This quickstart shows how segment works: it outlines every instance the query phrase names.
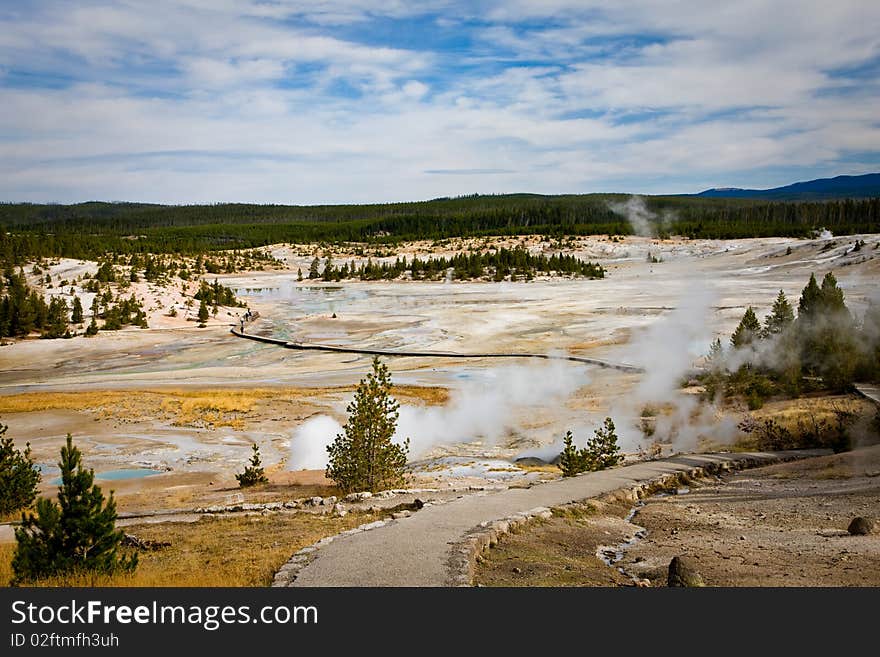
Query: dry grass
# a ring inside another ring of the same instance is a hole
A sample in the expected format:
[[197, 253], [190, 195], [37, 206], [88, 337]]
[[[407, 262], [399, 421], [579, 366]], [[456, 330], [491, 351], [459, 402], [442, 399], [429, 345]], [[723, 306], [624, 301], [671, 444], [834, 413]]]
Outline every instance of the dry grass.
[[[292, 403], [332, 394], [346, 394], [354, 391], [354, 385], [329, 388], [306, 388], [284, 387], [250, 388], [243, 389], [222, 387], [193, 389], [171, 388], [136, 390], [103, 390], [72, 392], [51, 392], [25, 393], [0, 396], [0, 415], [57, 410], [96, 412], [100, 419], [129, 421], [160, 419], [178, 426], [203, 427], [230, 427], [237, 430], [245, 429], [249, 420], [257, 421], [264, 412], [272, 411], [277, 413], [279, 403]], [[401, 398], [419, 401], [428, 405], [444, 404], [448, 399], [448, 389], [437, 387], [399, 386], [394, 388], [394, 394]]]
[[493, 548], [483, 553], [477, 561], [474, 583], [483, 586], [523, 587], [616, 586], [630, 583], [629, 579], [613, 568], [608, 567], [596, 557], [597, 546], [619, 543], [626, 537], [625, 527], [620, 520], [628, 511], [627, 505], [605, 503], [595, 500], [592, 504], [574, 505], [555, 510], [552, 519], [535, 521], [520, 529], [507, 535]]
[[[380, 518], [381, 514], [351, 513], [342, 518], [303, 513], [276, 513], [267, 515], [240, 515], [228, 517], [206, 517], [192, 523], [165, 523], [125, 527], [125, 531], [144, 539], [170, 541], [172, 546], [153, 551], [140, 553], [138, 569], [131, 575], [58, 577], [39, 582], [37, 586], [111, 586], [134, 587], [183, 586], [206, 587], [231, 586], [240, 587], [269, 585], [276, 571], [294, 552], [323, 538]], [[12, 576], [11, 563], [14, 545], [0, 545], [0, 583], [7, 584]]]
[[870, 401], [855, 395], [824, 395], [822, 396], [812, 396], [789, 400], [785, 400], [766, 403], [762, 409], [752, 412], [753, 416], [757, 419], [772, 419], [790, 430], [795, 430], [799, 420], [804, 421], [814, 418], [818, 422], [824, 421], [831, 422], [835, 420], [835, 411], [851, 412], [856, 416], [866, 416], [873, 412], [875, 407]]
[[13, 575], [11, 564], [15, 548], [15, 543], [2, 543], [0, 546], [0, 585], [7, 586]]
[[558, 474], [561, 472], [558, 466], [553, 464], [531, 465], [522, 464], [516, 463], [515, 467], [520, 470], [531, 472], [549, 473]]

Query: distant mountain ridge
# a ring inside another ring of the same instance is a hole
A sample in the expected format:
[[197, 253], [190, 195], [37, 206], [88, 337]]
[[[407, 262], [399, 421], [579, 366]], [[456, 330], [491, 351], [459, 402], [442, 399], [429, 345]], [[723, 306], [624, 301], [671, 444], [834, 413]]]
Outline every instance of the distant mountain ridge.
[[848, 198], [867, 198], [880, 197], [880, 172], [854, 176], [848, 175], [798, 182], [785, 186], [763, 190], [735, 188], [731, 187], [709, 189], [692, 196], [715, 198], [742, 198], [776, 200], [813, 200]]

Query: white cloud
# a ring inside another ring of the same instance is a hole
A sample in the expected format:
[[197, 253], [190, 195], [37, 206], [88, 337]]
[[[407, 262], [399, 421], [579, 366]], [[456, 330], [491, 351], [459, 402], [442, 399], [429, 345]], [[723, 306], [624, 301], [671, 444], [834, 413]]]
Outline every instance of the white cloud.
[[[868, 65], [880, 55], [880, 4], [860, 2], [745, 2], [711, 6], [704, 2], [513, 1], [488, 4], [479, 16], [468, 3], [442, 2], [193, 0], [45, 2], [0, 17], [0, 172], [0, 199], [63, 200], [102, 198], [170, 201], [260, 200], [297, 203], [407, 199], [476, 192], [579, 192], [613, 188], [651, 192], [641, 181], [691, 180], [693, 186], [710, 177], [714, 184], [737, 184], [738, 173], [770, 167], [809, 167], [839, 174], [844, 159], [863, 169], [871, 161], [853, 160], [853, 153], [880, 153], [877, 79], [845, 81], [834, 70]], [[390, 19], [419, 32], [389, 40], [377, 26]], [[448, 50], [431, 44], [451, 35], [473, 43]], [[437, 170], [498, 172], [491, 175], [431, 175]]]

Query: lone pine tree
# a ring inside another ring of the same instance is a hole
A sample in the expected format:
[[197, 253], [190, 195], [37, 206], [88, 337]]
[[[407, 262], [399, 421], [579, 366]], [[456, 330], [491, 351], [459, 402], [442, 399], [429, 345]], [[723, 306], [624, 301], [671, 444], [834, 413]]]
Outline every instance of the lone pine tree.
[[42, 497], [37, 500], [36, 514], [23, 514], [21, 526], [15, 530], [17, 544], [12, 563], [15, 583], [21, 583], [67, 573], [93, 573], [109, 575], [119, 572], [132, 572], [137, 566], [137, 555], [120, 555], [119, 548], [125, 534], [115, 528], [116, 506], [112, 492], [106, 501], [100, 487], [94, 484], [94, 470], [83, 468], [80, 450], [73, 445], [71, 435], [67, 434], [66, 446], [61, 449], [60, 471], [62, 483], [58, 493], [58, 503]]
[[359, 383], [353, 400], [346, 409], [350, 416], [341, 433], [337, 435], [333, 443], [327, 447], [329, 457], [326, 473], [344, 492], [363, 491], [376, 492], [403, 484], [409, 446], [409, 438], [401, 446], [393, 442], [398, 415], [399, 404], [390, 394], [392, 386], [388, 368], [374, 356], [371, 372]]
[[258, 444], [252, 444], [252, 455], [248, 465], [243, 472], [235, 475], [240, 487], [247, 487], [263, 483], [268, 483], [268, 479], [262, 466]]

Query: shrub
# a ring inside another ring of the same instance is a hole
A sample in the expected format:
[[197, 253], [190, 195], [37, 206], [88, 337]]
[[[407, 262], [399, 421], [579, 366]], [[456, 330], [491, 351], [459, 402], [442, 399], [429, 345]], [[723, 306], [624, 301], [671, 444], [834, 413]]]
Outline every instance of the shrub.
[[137, 567], [137, 555], [119, 555], [119, 549], [124, 533], [115, 529], [116, 507], [112, 492], [106, 501], [99, 486], [94, 485], [94, 471], [83, 469], [80, 452], [72, 443], [72, 438], [68, 433], [66, 446], [61, 449], [60, 467], [62, 483], [58, 493], [58, 503], [46, 498], [39, 498], [35, 514], [22, 514], [22, 525], [14, 531], [17, 543], [12, 563], [15, 584], [67, 573], [93, 573], [109, 575], [119, 572], [131, 572]]

